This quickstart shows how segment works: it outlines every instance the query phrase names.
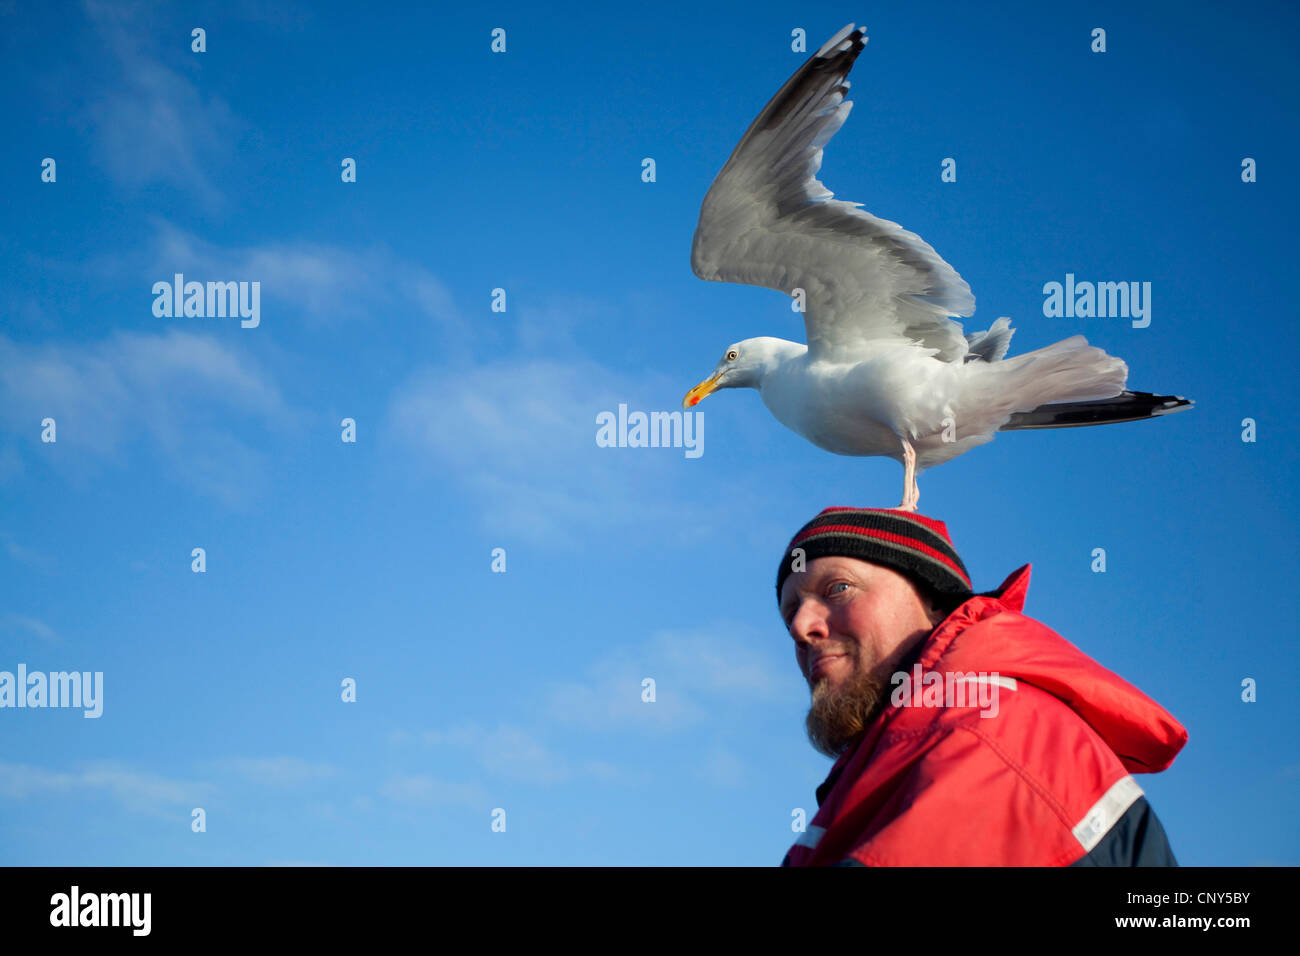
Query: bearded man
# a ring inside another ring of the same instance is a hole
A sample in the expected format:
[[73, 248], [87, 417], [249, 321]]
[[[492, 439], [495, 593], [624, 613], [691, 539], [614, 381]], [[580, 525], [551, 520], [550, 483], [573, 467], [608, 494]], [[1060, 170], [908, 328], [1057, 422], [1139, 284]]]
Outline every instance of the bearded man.
[[1016, 570], [995, 591], [976, 594], [943, 522], [897, 509], [827, 508], [796, 533], [783, 555], [776, 583], [780, 611], [812, 695], [806, 730], [814, 747], [836, 761], [817, 793], [818, 812], [783, 860], [782, 866], [861, 865], [1177, 866], [1165, 833], [1132, 774], [1166, 770], [1188, 739], [1186, 730], [1158, 704], [1044, 625], [1022, 614], [1031, 565]]

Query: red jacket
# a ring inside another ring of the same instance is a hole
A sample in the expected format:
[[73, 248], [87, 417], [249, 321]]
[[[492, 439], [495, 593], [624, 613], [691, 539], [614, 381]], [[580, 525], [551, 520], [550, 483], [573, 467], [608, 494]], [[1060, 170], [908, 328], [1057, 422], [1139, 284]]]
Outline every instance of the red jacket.
[[[1163, 832], [1132, 775], [1167, 769], [1188, 738], [1185, 729], [1159, 705], [1044, 625], [1021, 614], [1032, 566], [1026, 565], [1011, 574], [994, 595], [972, 597], [945, 619], [910, 657], [923, 673], [982, 672], [986, 695], [997, 684], [997, 710], [968, 698], [965, 706], [898, 706], [889, 701], [858, 742], [843, 754], [818, 792], [819, 810], [782, 865], [1176, 865]], [[974, 691], [980, 680], [964, 684]]]

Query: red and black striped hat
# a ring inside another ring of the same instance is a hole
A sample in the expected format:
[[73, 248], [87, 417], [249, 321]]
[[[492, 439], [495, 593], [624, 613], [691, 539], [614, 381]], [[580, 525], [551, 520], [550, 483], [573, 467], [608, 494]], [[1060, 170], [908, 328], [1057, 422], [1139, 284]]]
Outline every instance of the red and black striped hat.
[[778, 603], [785, 578], [796, 568], [802, 569], [818, 557], [846, 556], [891, 568], [926, 586], [929, 590], [944, 598], [963, 599], [973, 596], [970, 578], [949, 536], [944, 523], [912, 512], [890, 509], [832, 507], [824, 510], [801, 528], [788, 545], [781, 561], [776, 584]]

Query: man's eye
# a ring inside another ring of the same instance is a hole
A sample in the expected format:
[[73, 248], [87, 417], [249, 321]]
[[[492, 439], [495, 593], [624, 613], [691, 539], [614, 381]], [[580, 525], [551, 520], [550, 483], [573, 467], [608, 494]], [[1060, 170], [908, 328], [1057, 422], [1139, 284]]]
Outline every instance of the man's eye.
[[832, 584], [829, 589], [830, 593], [844, 593], [840, 591], [835, 590], [843, 585], [844, 589], [849, 587], [849, 582], [839, 581]]

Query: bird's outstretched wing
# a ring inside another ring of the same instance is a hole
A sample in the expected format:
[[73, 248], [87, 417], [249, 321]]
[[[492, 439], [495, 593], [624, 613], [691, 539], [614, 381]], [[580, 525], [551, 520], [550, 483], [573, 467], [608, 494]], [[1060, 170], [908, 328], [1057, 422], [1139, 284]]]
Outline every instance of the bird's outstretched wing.
[[705, 197], [692, 248], [692, 268], [701, 279], [759, 285], [788, 293], [804, 289], [806, 334], [810, 353], [841, 357], [850, 356], [868, 342], [883, 339], [911, 341], [937, 350], [937, 359], [961, 362], [969, 349], [960, 324], [948, 317], [971, 315], [975, 300], [966, 282], [919, 236], [862, 210], [859, 203], [840, 201], [815, 177], [822, 163], [822, 149], [846, 121], [852, 103], [843, 99], [850, 85], [846, 78], [866, 42], [865, 29], [850, 24], [837, 33], [784, 84], [747, 130]]

